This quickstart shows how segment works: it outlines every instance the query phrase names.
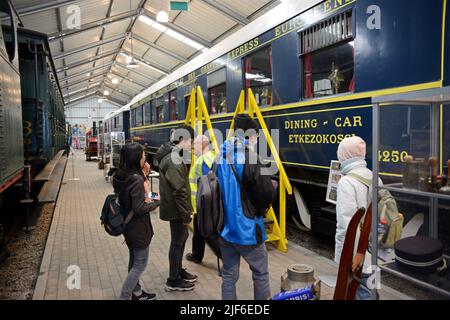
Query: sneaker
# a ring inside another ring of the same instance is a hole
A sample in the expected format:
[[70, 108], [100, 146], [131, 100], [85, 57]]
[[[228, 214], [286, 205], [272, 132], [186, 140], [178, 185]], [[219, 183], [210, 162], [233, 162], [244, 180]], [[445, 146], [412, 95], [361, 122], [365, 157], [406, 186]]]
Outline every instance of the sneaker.
[[195, 258], [193, 254], [192, 253], [188, 253], [187, 255], [186, 253], [186, 259], [189, 261], [193, 262], [197, 264], [201, 264], [203, 262], [200, 260]]
[[152, 293], [148, 293], [142, 290], [142, 291], [141, 295], [138, 296], [134, 294], [132, 294], [132, 299], [130, 300], [155, 300], [156, 298], [156, 294]]
[[195, 285], [180, 278], [178, 278], [178, 279], [174, 281], [172, 280], [167, 280], [165, 288], [166, 291], [190, 291], [194, 289], [195, 287]]
[[191, 274], [186, 271], [186, 269], [181, 269], [180, 274], [179, 273], [180, 278], [188, 282], [196, 282], [198, 278], [198, 276], [193, 274]]

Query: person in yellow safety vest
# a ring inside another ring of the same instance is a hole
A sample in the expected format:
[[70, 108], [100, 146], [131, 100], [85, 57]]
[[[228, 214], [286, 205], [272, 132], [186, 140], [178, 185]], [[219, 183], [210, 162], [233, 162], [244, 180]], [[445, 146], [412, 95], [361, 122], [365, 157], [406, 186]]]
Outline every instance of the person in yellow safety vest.
[[197, 158], [193, 166], [190, 167], [189, 178], [191, 193], [191, 198], [193, 210], [193, 224], [194, 226], [192, 242], [192, 252], [186, 255], [186, 259], [195, 263], [200, 264], [203, 260], [205, 249], [205, 242], [209, 245], [214, 252], [216, 256], [220, 257], [220, 248], [216, 239], [209, 238], [205, 239], [201, 234], [198, 227], [198, 218], [196, 212], [196, 196], [198, 187], [197, 183], [200, 176], [208, 174], [212, 166], [215, 158], [214, 151], [210, 149], [210, 142], [209, 138], [203, 135], [198, 135], [194, 142], [194, 152]]

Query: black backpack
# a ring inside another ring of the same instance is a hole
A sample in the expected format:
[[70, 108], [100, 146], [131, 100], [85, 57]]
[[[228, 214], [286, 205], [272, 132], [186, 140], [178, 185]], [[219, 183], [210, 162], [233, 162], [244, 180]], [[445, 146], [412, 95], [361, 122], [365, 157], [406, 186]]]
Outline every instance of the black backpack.
[[244, 169], [242, 179], [239, 176], [234, 165], [230, 163], [232, 171], [236, 179], [240, 186], [242, 204], [244, 213], [249, 218], [260, 217], [264, 217], [274, 201], [276, 196], [276, 190], [269, 175], [262, 175], [261, 171], [264, 165], [261, 159], [257, 157], [258, 160], [256, 164], [251, 164], [247, 161], [250, 157], [250, 151], [246, 146], [246, 164], [244, 165]]
[[218, 234], [222, 231], [224, 222], [224, 212], [219, 181], [216, 174], [217, 170], [217, 163], [215, 162], [212, 169], [207, 174], [200, 177], [198, 181], [198, 186], [196, 202], [198, 222], [198, 225], [201, 235], [206, 238], [219, 235]]
[[100, 220], [106, 231], [106, 232], [112, 236], [119, 236], [123, 234], [125, 230], [126, 226], [133, 217], [135, 213], [131, 210], [125, 220], [123, 219], [123, 215], [121, 211], [121, 208], [118, 195], [112, 194], [106, 197], [102, 210]]

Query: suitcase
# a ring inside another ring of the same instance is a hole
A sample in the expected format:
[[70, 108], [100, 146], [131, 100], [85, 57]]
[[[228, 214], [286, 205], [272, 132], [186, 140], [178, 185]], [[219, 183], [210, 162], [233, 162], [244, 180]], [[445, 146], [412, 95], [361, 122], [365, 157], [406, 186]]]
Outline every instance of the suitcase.
[[428, 274], [441, 271], [446, 268], [446, 262], [443, 256], [443, 244], [438, 240], [422, 236], [415, 236], [402, 239], [398, 241], [394, 244], [395, 258], [397, 264], [404, 268], [417, 273]]

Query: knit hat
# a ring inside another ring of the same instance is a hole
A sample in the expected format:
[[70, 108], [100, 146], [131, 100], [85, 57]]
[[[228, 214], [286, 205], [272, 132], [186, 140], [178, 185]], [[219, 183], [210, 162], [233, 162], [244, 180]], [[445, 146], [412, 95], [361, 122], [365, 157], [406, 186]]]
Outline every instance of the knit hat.
[[342, 140], [338, 147], [337, 153], [338, 159], [341, 163], [347, 160], [354, 158], [366, 158], [366, 145], [365, 141], [361, 138], [357, 136], [352, 136], [354, 137], [349, 137]]

